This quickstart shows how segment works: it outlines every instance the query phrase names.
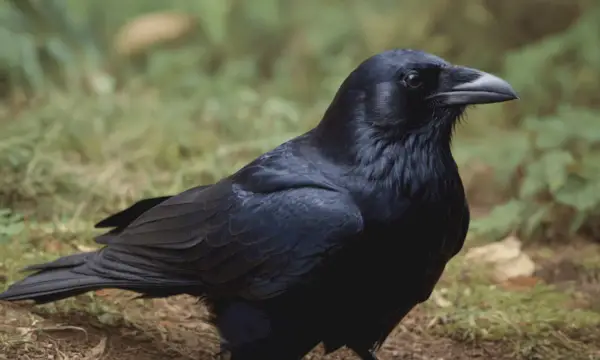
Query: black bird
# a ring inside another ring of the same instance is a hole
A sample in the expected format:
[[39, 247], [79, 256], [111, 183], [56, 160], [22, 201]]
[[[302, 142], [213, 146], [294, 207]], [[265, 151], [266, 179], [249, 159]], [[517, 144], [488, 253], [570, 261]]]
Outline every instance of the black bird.
[[184, 293], [203, 298], [214, 314], [213, 320], [222, 335], [222, 348], [230, 353], [232, 360], [298, 360], [322, 341], [328, 353], [346, 345], [364, 359], [376, 360], [374, 352], [413, 306], [428, 299], [447, 262], [462, 248], [469, 224], [469, 210], [458, 169], [450, 150], [453, 130], [468, 105], [501, 102], [519, 98], [507, 82], [483, 71], [454, 65], [426, 52], [405, 49], [385, 51], [364, 61], [344, 81], [318, 126], [262, 155], [233, 174], [213, 184], [193, 188], [175, 196], [147, 199], [98, 223], [97, 227], [114, 228], [96, 240], [105, 245], [101, 250], [63, 257], [49, 263], [28, 267], [37, 272], [12, 285], [0, 298], [9, 301], [31, 299], [42, 304], [101, 288], [118, 288], [136, 291], [147, 297], [162, 297]]

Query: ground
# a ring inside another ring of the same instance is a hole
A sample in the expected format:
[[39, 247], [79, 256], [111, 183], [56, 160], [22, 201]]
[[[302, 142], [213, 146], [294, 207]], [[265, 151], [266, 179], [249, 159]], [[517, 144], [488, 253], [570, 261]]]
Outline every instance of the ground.
[[[431, 360], [452, 359], [506, 359], [583, 360], [600, 359], [600, 245], [572, 243], [567, 247], [531, 247], [527, 250], [536, 262], [537, 269], [535, 276], [500, 284], [491, 281], [485, 270], [467, 265], [462, 255], [453, 260], [436, 289], [436, 296], [413, 310], [388, 339], [379, 352], [381, 359]], [[206, 313], [201, 303], [187, 295], [165, 299], [139, 300], [131, 293], [113, 290], [104, 290], [43, 306], [0, 303], [0, 359], [112, 360], [211, 359], [216, 349], [217, 337], [212, 327], [205, 322]], [[10, 257], [11, 253], [22, 251], [22, 244], [13, 243], [2, 247], [4, 251], [0, 258], [5, 282], [18, 277], [17, 268], [32, 261], [31, 257]], [[342, 349], [324, 359], [352, 359], [355, 355]], [[32, 257], [39, 260], [50, 257], [45, 249]], [[310, 359], [322, 359], [318, 348]], [[69, 252], [62, 247], [55, 252]]]

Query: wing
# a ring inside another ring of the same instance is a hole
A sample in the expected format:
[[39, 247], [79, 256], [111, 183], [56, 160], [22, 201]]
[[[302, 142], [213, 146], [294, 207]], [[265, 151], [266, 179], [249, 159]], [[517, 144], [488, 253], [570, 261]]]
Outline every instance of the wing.
[[330, 254], [343, 246], [363, 229], [363, 221], [360, 211], [348, 195], [336, 190], [315, 186], [292, 187], [268, 193], [248, 192], [228, 179], [207, 188], [194, 189], [168, 199], [149, 209], [119, 233], [107, 233], [96, 240], [124, 253], [130, 252], [150, 260], [153, 265], [180, 277], [196, 279], [205, 284], [207, 293], [213, 296], [238, 296], [250, 299], [267, 299], [286, 291], [318, 266]]
[[[163, 196], [161, 197], [147, 198], [138, 201], [129, 207], [119, 212], [113, 214], [97, 223], [94, 228], [115, 228], [110, 233], [116, 233], [120, 232], [142, 214], [148, 210], [165, 201], [173, 196]], [[197, 187], [191, 190], [197, 191], [210, 186], [210, 184]]]
[[138, 201], [129, 207], [119, 212], [113, 214], [97, 223], [94, 228], [107, 228], [111, 227], [120, 228], [126, 226], [132, 222], [144, 212], [170, 198], [172, 196], [162, 196], [164, 197], [147, 198]]
[[457, 235], [454, 248], [449, 257], [450, 259], [458, 254], [463, 247], [469, 227], [470, 223], [470, 212], [468, 204], [466, 200], [465, 201], [463, 209], [462, 216], [460, 223], [461, 225], [460, 230]]

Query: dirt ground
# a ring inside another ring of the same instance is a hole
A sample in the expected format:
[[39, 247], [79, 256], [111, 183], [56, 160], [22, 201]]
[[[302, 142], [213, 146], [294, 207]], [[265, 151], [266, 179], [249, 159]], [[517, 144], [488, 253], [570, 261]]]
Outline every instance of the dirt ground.
[[[5, 353], [0, 355], [0, 359], [23, 359], [90, 360], [94, 359], [115, 360], [164, 360], [212, 359], [216, 350], [217, 338], [211, 327], [192, 315], [184, 322], [179, 323], [163, 319], [156, 329], [144, 328], [144, 324], [103, 324], [96, 317], [80, 312], [74, 312], [66, 314], [35, 314], [30, 307], [3, 303], [0, 307], [0, 316], [5, 319], [15, 319], [4, 326], [12, 326], [21, 335], [21, 339], [14, 337]], [[381, 359], [395, 360], [494, 359], [512, 359], [510, 352], [500, 344], [492, 343], [469, 345], [448, 339], [429, 335], [422, 331], [408, 328], [420, 329], [424, 324], [425, 319], [415, 309], [378, 352]], [[203, 313], [202, 306], [194, 303], [193, 299], [182, 297], [163, 302], [152, 316], [168, 319], [170, 311], [182, 311], [192, 313]], [[351, 352], [342, 350], [326, 357], [322, 356], [318, 347], [307, 359], [355, 359]]]
[[[217, 348], [218, 338], [212, 327], [205, 322], [207, 314], [203, 306], [197, 300], [187, 296], [177, 296], [166, 299], [138, 300], [130, 293], [114, 290], [103, 290], [59, 303], [36, 307], [29, 304], [0, 303], [0, 359], [37, 360], [162, 360], [213, 359]], [[397, 328], [382, 347], [378, 354], [382, 360], [461, 360], [472, 359], [591, 360], [600, 359], [600, 322], [591, 327], [579, 326], [568, 315], [569, 309], [561, 307], [562, 315], [555, 315], [551, 308], [547, 315], [536, 316], [549, 326], [558, 327], [545, 335], [527, 334], [538, 327], [527, 327], [521, 322], [515, 322], [501, 333], [498, 326], [489, 323], [488, 333], [499, 332], [494, 337], [472, 339], [468, 338], [470, 320], [465, 319], [465, 308], [471, 314], [485, 311], [500, 293], [495, 292], [489, 298], [476, 298], [469, 303], [446, 311], [446, 315], [439, 317], [432, 300], [414, 309]], [[557, 293], [575, 290], [568, 306], [587, 309], [591, 314], [600, 312], [600, 267], [595, 256], [579, 263], [571, 260], [584, 258], [581, 254], [600, 253], [600, 246], [578, 250], [560, 249], [534, 257], [539, 267], [535, 277], [552, 284]], [[544, 293], [529, 297], [520, 289], [505, 299], [515, 298], [518, 304], [505, 304], [508, 300], [501, 300], [491, 307], [505, 306], [505, 309], [491, 309], [509, 313], [523, 312], [523, 319], [529, 319], [527, 314], [545, 306], [552, 308], [554, 303], [526, 304], [538, 301]], [[442, 288], [461, 282], [459, 288], [472, 286], [451, 268], [437, 287]], [[324, 358], [317, 347], [306, 359], [355, 359], [354, 354], [344, 349]], [[443, 319], [454, 313], [461, 314], [453, 327], [444, 324]], [[518, 341], [514, 337], [529, 337], [528, 341]]]

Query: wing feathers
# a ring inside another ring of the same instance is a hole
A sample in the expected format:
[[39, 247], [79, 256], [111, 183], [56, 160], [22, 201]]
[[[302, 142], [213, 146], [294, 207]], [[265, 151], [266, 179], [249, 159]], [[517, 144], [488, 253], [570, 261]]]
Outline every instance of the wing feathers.
[[184, 193], [170, 198], [146, 211], [118, 235], [105, 234], [97, 239], [122, 253], [130, 252], [144, 259], [152, 259], [156, 264], [135, 264], [135, 267], [153, 266], [160, 269], [161, 263], [170, 270], [191, 277], [204, 284], [210, 284], [214, 293], [235, 293], [256, 298], [269, 298], [294, 285], [300, 277], [310, 272], [331, 252], [343, 245], [362, 230], [362, 217], [359, 210], [349, 197], [337, 191], [315, 187], [297, 187], [272, 193], [258, 194], [236, 188], [231, 181], [223, 181], [210, 187]]

